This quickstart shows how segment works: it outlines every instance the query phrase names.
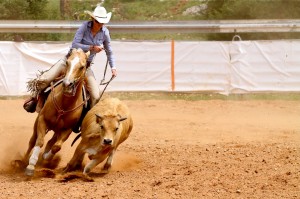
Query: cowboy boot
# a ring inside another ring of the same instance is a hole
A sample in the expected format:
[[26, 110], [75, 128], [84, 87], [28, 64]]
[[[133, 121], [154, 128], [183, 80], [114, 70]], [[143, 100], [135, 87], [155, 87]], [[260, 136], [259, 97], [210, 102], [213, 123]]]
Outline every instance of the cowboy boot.
[[34, 113], [36, 110], [36, 108], [38, 101], [36, 97], [32, 97], [32, 96], [24, 102], [23, 107], [27, 112]]

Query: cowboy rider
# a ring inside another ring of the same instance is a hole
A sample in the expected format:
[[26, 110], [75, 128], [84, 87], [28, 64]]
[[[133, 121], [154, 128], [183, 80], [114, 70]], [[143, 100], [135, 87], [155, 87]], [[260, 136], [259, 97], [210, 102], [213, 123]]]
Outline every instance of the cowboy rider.
[[[72, 42], [71, 48], [80, 48], [86, 52], [90, 50], [90, 55], [88, 59], [87, 65], [86, 78], [87, 79], [86, 86], [90, 94], [91, 98], [91, 108], [99, 101], [100, 95], [99, 91], [99, 87], [96, 80], [92, 70], [90, 66], [96, 54], [100, 52], [105, 49], [106, 54], [111, 68], [112, 75], [114, 78], [117, 74], [113, 52], [110, 43], [111, 39], [110, 37], [109, 30], [103, 25], [109, 22], [112, 14], [111, 12], [107, 13], [106, 9], [98, 4], [93, 13], [89, 11], [84, 11], [91, 16], [91, 20], [83, 22], [77, 31]], [[67, 55], [62, 59], [60, 60], [47, 71], [42, 74], [38, 77], [37, 82], [37, 86], [39, 91], [45, 89], [56, 78], [64, 71], [66, 65]], [[32, 94], [29, 100], [26, 101], [23, 108], [29, 112], [35, 112], [37, 103], [37, 94]]]

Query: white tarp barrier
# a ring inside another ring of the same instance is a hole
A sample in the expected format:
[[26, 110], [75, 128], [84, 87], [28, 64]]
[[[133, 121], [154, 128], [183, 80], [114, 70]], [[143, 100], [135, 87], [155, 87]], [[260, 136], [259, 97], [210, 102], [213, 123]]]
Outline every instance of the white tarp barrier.
[[210, 91], [222, 93], [228, 91], [230, 74], [229, 71], [228, 48], [228, 44], [223, 42], [175, 42], [175, 90], [182, 91]]
[[230, 85], [231, 85], [229, 93], [253, 92], [280, 91], [299, 91], [300, 89], [300, 49], [300, 41], [264, 41], [262, 42], [254, 41], [252, 42], [232, 42], [230, 45], [230, 71], [231, 80]]
[[[114, 79], [111, 83], [108, 88], [109, 90], [118, 91], [167, 91], [171, 89], [170, 84], [171, 77], [170, 68], [170, 64], [171, 60], [170, 55], [170, 42], [113, 42], [112, 45], [116, 60], [116, 64], [118, 71], [118, 77]], [[100, 79], [102, 78], [103, 70], [105, 64], [101, 64], [101, 66], [96, 68], [100, 71], [96, 73], [100, 75]], [[97, 57], [95, 63], [96, 63], [100, 60], [106, 59], [104, 54], [101, 54], [105, 57], [101, 58]], [[111, 73], [109, 69], [107, 76], [110, 77]]]
[[[172, 83], [175, 91], [208, 91], [226, 94], [252, 92], [270, 92], [300, 91], [300, 40], [283, 40], [281, 41], [243, 41], [221, 42], [216, 41], [196, 42], [175, 42], [174, 55], [174, 77], [172, 77], [171, 54], [171, 42], [134, 42], [112, 41], [118, 71], [118, 75], [107, 88], [108, 91], [172, 91]], [[30, 78], [35, 78], [38, 71], [46, 70], [65, 55], [69, 51], [70, 43], [60, 43], [0, 42], [0, 96], [27, 95], [26, 83]], [[95, 59], [92, 67], [98, 82], [102, 79], [107, 56], [101, 52]], [[109, 68], [105, 80], [109, 80], [111, 73]]]
[[11, 95], [23, 95], [27, 94], [26, 83], [30, 78], [35, 78], [38, 71], [46, 70], [61, 58], [68, 52], [68, 44], [63, 44], [59, 43], [55, 44], [37, 43], [29, 43], [21, 42], [23, 43], [11, 42], [0, 42], [0, 96]]

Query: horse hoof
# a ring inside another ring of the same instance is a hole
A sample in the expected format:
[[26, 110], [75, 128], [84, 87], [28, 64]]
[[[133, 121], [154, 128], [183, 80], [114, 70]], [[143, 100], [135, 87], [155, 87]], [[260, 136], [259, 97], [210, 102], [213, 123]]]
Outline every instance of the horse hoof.
[[67, 164], [63, 169], [62, 173], [67, 173], [71, 171], [71, 167], [70, 164]]
[[103, 169], [99, 172], [102, 174], [108, 174], [109, 172], [109, 170], [107, 169]]
[[33, 176], [34, 174], [34, 166], [33, 165], [29, 165], [26, 167], [25, 174], [28, 176]]

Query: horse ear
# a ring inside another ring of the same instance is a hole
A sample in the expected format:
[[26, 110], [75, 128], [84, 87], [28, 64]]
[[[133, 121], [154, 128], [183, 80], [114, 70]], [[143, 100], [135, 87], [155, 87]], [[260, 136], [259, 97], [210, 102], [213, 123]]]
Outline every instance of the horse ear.
[[101, 115], [97, 114], [95, 114], [96, 116], [96, 122], [99, 123], [103, 120], [103, 117]]
[[88, 58], [90, 55], [90, 51], [88, 51], [85, 53]]

